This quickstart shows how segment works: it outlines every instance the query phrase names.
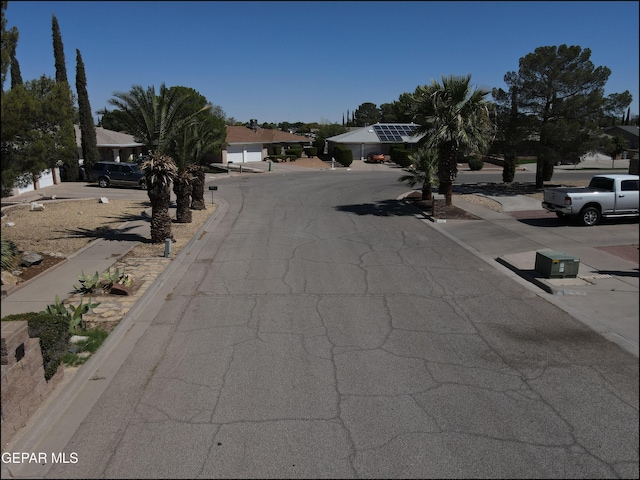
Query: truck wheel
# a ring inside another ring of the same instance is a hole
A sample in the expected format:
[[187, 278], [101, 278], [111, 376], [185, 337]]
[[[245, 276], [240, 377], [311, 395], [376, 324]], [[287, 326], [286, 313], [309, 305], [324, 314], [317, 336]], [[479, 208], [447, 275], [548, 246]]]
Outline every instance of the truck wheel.
[[601, 213], [597, 208], [593, 207], [587, 207], [581, 211], [580, 216], [583, 225], [588, 226], [593, 226], [600, 222], [601, 217]]
[[101, 177], [98, 179], [98, 183], [100, 187], [104, 188], [109, 186], [109, 182], [107, 178], [103, 177]]

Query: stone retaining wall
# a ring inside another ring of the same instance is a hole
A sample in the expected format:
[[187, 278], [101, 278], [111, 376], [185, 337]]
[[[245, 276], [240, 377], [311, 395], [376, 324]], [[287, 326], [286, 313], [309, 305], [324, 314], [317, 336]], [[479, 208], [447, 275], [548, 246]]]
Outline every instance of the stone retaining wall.
[[44, 402], [64, 376], [63, 364], [61, 364], [55, 374], [48, 382], [45, 378], [42, 355], [38, 338], [29, 338], [27, 321], [3, 321], [1, 327], [1, 402], [0, 400], [2, 451], [11, 442], [16, 432], [25, 426], [30, 417]]

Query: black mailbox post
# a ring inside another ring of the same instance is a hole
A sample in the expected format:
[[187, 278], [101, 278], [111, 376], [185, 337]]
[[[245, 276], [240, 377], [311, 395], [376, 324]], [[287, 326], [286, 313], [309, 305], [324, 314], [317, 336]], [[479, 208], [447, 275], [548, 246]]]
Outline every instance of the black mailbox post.
[[211, 204], [213, 205], [214, 201], [213, 200], [213, 191], [215, 191], [219, 188], [217, 186], [213, 186], [213, 185], [208, 187], [209, 189], [212, 193], [212, 200]]

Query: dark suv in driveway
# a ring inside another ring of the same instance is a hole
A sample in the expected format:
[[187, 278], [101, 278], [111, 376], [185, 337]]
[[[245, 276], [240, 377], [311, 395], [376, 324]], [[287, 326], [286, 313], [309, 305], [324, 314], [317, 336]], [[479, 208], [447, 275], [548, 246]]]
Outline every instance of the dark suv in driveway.
[[107, 187], [111, 185], [118, 186], [135, 186], [146, 190], [145, 172], [139, 168], [138, 164], [134, 163], [116, 162], [106, 162], [102, 161], [94, 164], [89, 174], [89, 181], [93, 182], [97, 181], [100, 187]]

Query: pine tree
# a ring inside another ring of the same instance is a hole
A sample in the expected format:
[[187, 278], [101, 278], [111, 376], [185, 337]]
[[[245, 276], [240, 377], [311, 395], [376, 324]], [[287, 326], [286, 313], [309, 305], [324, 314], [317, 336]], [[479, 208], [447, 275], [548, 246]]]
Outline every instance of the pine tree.
[[52, 17], [52, 28], [53, 44], [56, 73], [56, 82], [64, 82], [68, 83], [65, 61], [64, 50], [61, 36], [58, 21], [54, 14]]
[[76, 89], [78, 98], [79, 116], [79, 124], [81, 135], [81, 146], [85, 171], [91, 168], [93, 164], [99, 160], [99, 153], [97, 147], [96, 130], [92, 115], [89, 98], [86, 86], [86, 77], [84, 65], [80, 51], [76, 49], [77, 56], [76, 75]]
[[624, 121], [623, 125], [629, 126], [630, 124], [630, 107], [628, 107], [625, 123]]

